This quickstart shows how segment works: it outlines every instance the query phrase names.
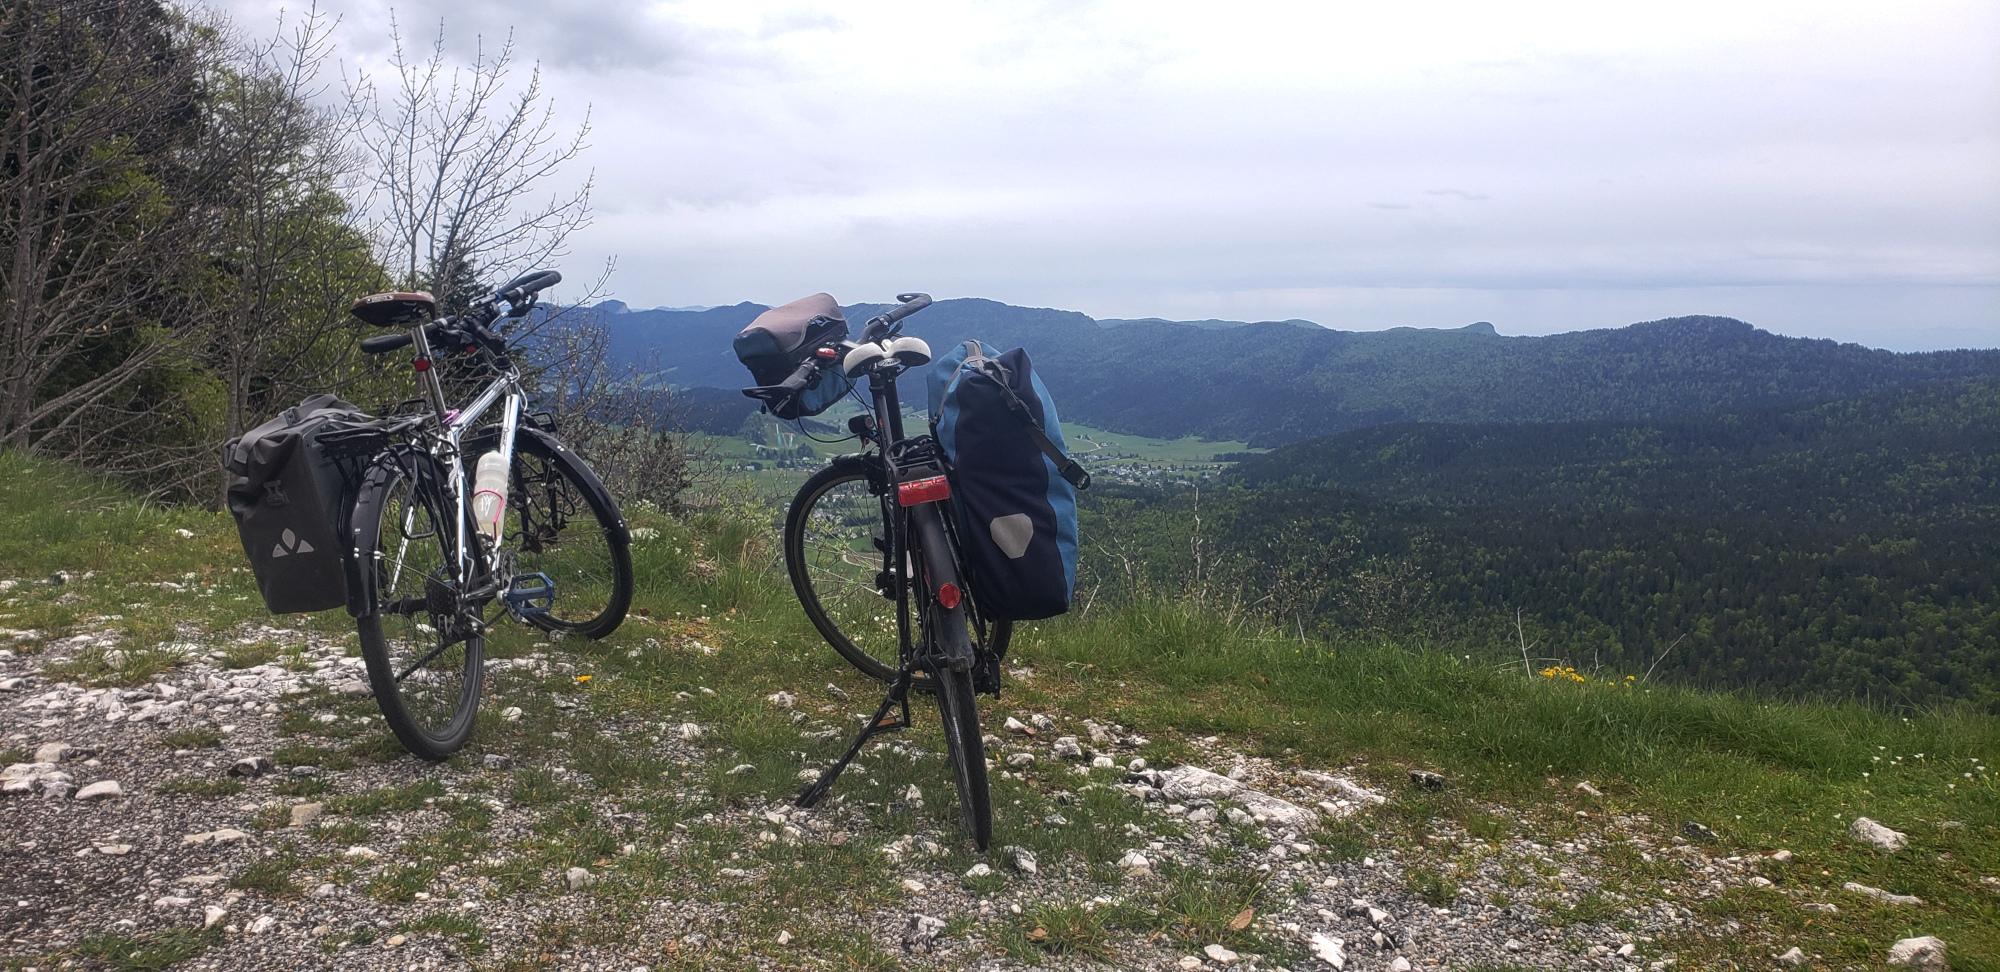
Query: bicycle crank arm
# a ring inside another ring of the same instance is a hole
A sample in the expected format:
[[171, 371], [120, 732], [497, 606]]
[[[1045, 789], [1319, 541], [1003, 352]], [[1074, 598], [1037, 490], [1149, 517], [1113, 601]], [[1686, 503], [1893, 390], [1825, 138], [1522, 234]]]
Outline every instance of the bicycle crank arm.
[[[912, 678], [912, 671], [906, 667], [898, 675], [874, 716], [864, 727], [840, 759], [828, 768], [795, 799], [795, 805], [802, 808], [810, 808], [818, 804], [830, 791], [834, 783], [867, 742], [876, 735], [908, 728], [911, 724], [907, 697]], [[899, 704], [902, 710], [900, 717], [891, 713]]]

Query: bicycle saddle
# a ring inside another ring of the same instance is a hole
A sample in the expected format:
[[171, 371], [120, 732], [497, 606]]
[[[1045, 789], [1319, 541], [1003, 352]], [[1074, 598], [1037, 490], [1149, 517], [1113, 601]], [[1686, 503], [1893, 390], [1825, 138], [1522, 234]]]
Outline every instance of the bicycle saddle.
[[892, 357], [903, 367], [911, 369], [931, 362], [930, 348], [922, 339], [912, 336], [900, 336], [883, 342], [858, 344], [846, 354], [842, 363], [842, 372], [850, 378], [860, 377], [882, 359]]
[[436, 315], [436, 304], [432, 293], [419, 291], [381, 293], [360, 298], [350, 309], [351, 314], [366, 323], [378, 327], [408, 327], [433, 319]]

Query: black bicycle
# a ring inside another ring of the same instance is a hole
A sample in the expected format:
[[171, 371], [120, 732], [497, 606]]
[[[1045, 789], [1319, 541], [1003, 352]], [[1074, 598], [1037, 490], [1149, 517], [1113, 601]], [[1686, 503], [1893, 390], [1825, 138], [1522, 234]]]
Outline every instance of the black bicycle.
[[[549, 422], [524, 412], [526, 394], [503, 328], [532, 310], [537, 293], [561, 280], [556, 271], [542, 271], [511, 280], [454, 318], [437, 319], [430, 293], [389, 293], [362, 298], [351, 311], [368, 324], [404, 330], [362, 340], [361, 350], [374, 355], [410, 347], [424, 403], [412, 414], [359, 432], [350, 443], [323, 434], [320, 444], [331, 453], [347, 452], [364, 464], [350, 522], [354, 571], [366, 609], [356, 616], [362, 652], [377, 703], [401, 744], [420, 758], [443, 760], [462, 747], [471, 734], [483, 685], [485, 633], [507, 615], [546, 631], [600, 638], [615, 630], [626, 616], [634, 588], [628, 531], [615, 502], [593, 471], [555, 436]], [[450, 405], [438, 365], [454, 358], [454, 386], [469, 382], [476, 391], [462, 406]], [[481, 424], [495, 404], [501, 406], [497, 423]]]
[[789, 378], [779, 384], [746, 389], [744, 393], [777, 407], [818, 383], [822, 369], [839, 368], [848, 378], [868, 377], [872, 413], [852, 417], [847, 428], [864, 443], [863, 453], [839, 457], [802, 486], [789, 506], [782, 540], [789, 577], [809, 619], [831, 646], [859, 670], [891, 686], [878, 709], [841, 758], [804, 789], [795, 802], [808, 808], [822, 799], [869, 738], [911, 726], [908, 696], [913, 688], [936, 696], [965, 828], [983, 851], [992, 839], [992, 809], [975, 690], [997, 693], [998, 663], [1011, 635], [1011, 622], [986, 620], [963, 570], [946, 459], [932, 434], [906, 435], [896, 379], [906, 371], [930, 363], [929, 347], [917, 337], [900, 335], [902, 320], [932, 303], [926, 294], [903, 294], [897, 307], [866, 322], [858, 341], [831, 340], [812, 350]]

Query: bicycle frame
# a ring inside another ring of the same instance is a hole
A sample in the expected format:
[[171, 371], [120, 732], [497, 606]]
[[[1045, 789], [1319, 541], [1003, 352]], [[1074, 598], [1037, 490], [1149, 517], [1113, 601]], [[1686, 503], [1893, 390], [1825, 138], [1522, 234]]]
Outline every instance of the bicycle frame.
[[[470, 521], [471, 492], [466, 481], [464, 457], [460, 446], [466, 432], [473, 428], [496, 402], [502, 402], [500, 439], [497, 447], [506, 469], [513, 468], [515, 442], [525, 399], [518, 370], [511, 366], [500, 367], [484, 349], [479, 356], [498, 371], [498, 375], [465, 406], [451, 409], [436, 369], [428, 364], [418, 369], [419, 383], [431, 407], [431, 432], [428, 452], [447, 465], [447, 485], [452, 497], [460, 576], [473, 577], [475, 564], [468, 562], [471, 550], [466, 526]], [[410, 328], [419, 362], [435, 362], [435, 357], [424, 326]], [[481, 541], [490, 551], [498, 546], [481, 534]], [[398, 570], [403, 556], [399, 549]]]

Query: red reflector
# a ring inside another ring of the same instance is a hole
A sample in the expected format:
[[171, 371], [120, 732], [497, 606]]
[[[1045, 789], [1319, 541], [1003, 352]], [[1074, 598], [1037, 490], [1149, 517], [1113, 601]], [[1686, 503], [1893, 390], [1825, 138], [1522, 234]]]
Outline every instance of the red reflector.
[[945, 584], [938, 590], [938, 601], [947, 610], [955, 609], [961, 601], [961, 593], [958, 587], [952, 584]]
[[426, 357], [416, 357], [413, 362], [413, 367], [416, 372], [424, 372], [429, 370], [431, 363], [430, 359]]
[[934, 502], [949, 498], [951, 494], [949, 485], [946, 477], [938, 476], [900, 484], [898, 488], [900, 505], [906, 507], [928, 502]]
[[840, 354], [837, 349], [832, 347], [823, 347], [816, 350], [815, 353], [818, 357], [830, 359], [836, 357]]

